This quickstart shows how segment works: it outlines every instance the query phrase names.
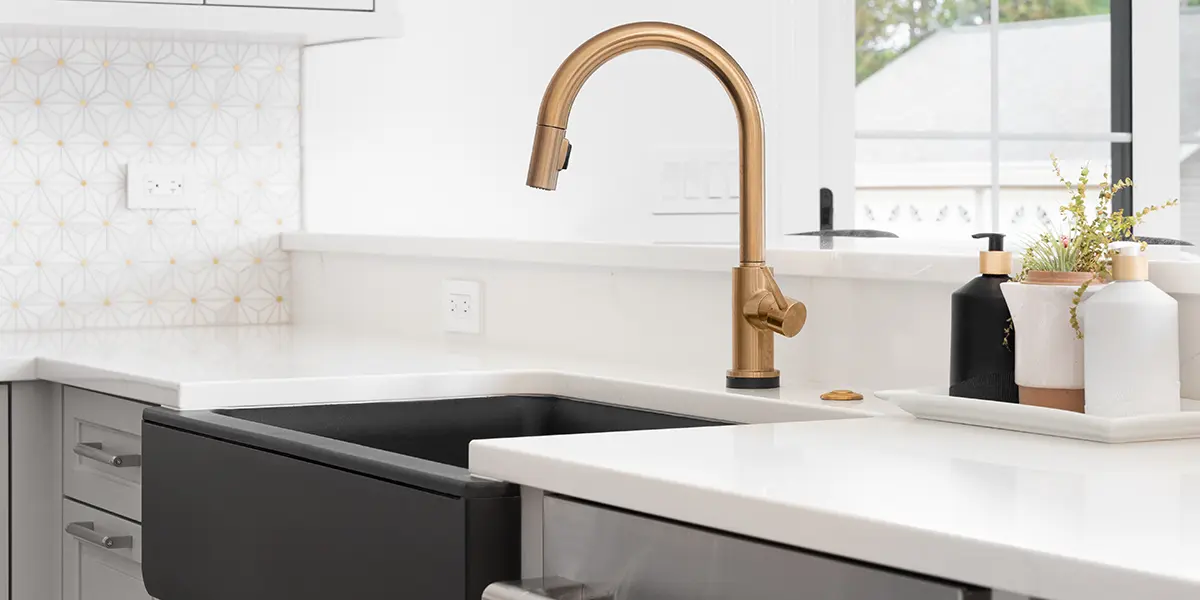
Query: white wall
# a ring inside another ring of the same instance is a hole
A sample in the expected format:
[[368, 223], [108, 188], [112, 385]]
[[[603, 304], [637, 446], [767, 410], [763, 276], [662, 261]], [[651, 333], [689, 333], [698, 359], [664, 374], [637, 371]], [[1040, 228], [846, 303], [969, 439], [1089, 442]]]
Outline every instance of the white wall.
[[[294, 252], [294, 321], [301, 325], [352, 331], [393, 333], [406, 340], [438, 342], [449, 340], [464, 347], [480, 346], [661, 367], [666, 370], [707, 372], [720, 382], [730, 362], [730, 273], [722, 272], [642, 270], [503, 262]], [[872, 389], [936, 384], [948, 379], [949, 300], [955, 284], [862, 281], [779, 276], [779, 284], [787, 294], [806, 303], [809, 321], [797, 338], [776, 340], [776, 362], [786, 386], [858, 387]], [[483, 336], [467, 336], [442, 332], [440, 291], [443, 279], [479, 280], [483, 285]]]
[[[639, 52], [621, 57], [600, 70], [584, 88], [573, 111], [569, 135], [576, 149], [554, 195], [524, 187], [524, 181], [537, 111], [544, 88], [559, 63], [581, 42], [608, 27], [635, 20], [668, 20], [695, 28], [725, 46], [741, 63], [757, 87], [768, 122], [768, 198], [812, 199], [790, 228], [816, 225], [816, 118], [815, 3], [795, 0], [756, 0], [736, 2], [697, 2], [690, 0], [610, 0], [603, 2], [565, 2], [558, 0], [404, 0], [405, 36], [401, 39], [316, 47], [305, 52], [305, 225], [313, 231], [611, 241], [660, 241], [683, 218], [653, 218], [650, 212], [662, 194], [663, 157], [709, 150], [728, 152], [736, 147], [736, 125], [729, 99], [705, 68], [684, 57], [665, 52]], [[707, 231], [736, 233], [735, 215], [706, 218]]]
[[[605, 268], [513, 262], [294, 252], [292, 256], [295, 274], [294, 321], [299, 324], [353, 331], [394, 333], [405, 339], [518, 350], [661, 367], [665, 370], [710, 372], [718, 382], [730, 360], [729, 273]], [[960, 284], [883, 281], [780, 276], [778, 280], [785, 293], [807, 304], [809, 322], [795, 339], [776, 338], [776, 361], [785, 386], [844, 387], [873, 390], [945, 384], [949, 374], [949, 296]], [[440, 292], [443, 279], [477, 280], [483, 283], [484, 331], [479, 337], [442, 333]], [[1180, 305], [1183, 397], [1200, 398], [1200, 295], [1176, 295]]]

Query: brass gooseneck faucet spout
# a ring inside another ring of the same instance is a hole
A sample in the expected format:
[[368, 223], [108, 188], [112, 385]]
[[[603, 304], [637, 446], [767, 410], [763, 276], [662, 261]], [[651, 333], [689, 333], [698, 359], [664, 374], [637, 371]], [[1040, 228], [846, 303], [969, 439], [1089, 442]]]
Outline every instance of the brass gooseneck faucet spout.
[[541, 105], [527, 179], [527, 186], [549, 190], [556, 189], [559, 171], [567, 169], [571, 147], [565, 135], [571, 108], [585, 81], [601, 66], [616, 56], [638, 49], [662, 49], [674, 51], [695, 59], [707, 67], [724, 86], [734, 104], [739, 126], [740, 158], [740, 265], [733, 271], [733, 366], [727, 373], [727, 386], [733, 388], [767, 389], [779, 387], [779, 371], [774, 368], [774, 332], [791, 338], [800, 331], [806, 321], [806, 309], [803, 304], [783, 295], [764, 259], [764, 130], [761, 111], [754, 89], [741, 67], [724, 49], [707, 37], [693, 30], [668, 23], [644, 22], [624, 25], [603, 32], [584, 43], [563, 62], [546, 89]]

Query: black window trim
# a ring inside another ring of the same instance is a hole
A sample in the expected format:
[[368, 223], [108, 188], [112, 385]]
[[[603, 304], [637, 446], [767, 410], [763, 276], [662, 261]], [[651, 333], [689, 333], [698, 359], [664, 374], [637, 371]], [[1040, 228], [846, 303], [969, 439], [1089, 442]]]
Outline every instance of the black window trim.
[[[1111, 53], [1111, 132], [1133, 133], [1132, 88], [1132, 0], [1112, 0], [1110, 7]], [[1114, 181], [1133, 176], [1133, 142], [1112, 142], [1112, 173]], [[1133, 200], [1134, 190], [1130, 188], [1113, 197], [1112, 210], [1128, 215], [1133, 213]]]

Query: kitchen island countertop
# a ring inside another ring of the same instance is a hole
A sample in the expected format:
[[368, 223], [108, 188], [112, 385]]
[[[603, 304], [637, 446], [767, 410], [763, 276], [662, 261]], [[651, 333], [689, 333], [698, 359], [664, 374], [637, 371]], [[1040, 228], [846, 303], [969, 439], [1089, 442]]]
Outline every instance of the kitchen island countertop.
[[1113, 445], [899, 417], [784, 423], [662, 431], [474, 441], [469, 464], [474, 473], [585, 500], [791, 546], [1047, 600], [1193, 599], [1200, 597], [1200, 439]]

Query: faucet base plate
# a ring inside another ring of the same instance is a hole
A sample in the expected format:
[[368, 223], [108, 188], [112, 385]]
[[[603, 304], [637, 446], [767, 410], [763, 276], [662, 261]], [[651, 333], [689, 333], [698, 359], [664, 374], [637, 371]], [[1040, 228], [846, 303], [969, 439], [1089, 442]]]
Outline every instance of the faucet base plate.
[[727, 388], [734, 389], [775, 389], [780, 387], [780, 377], [776, 375], [769, 377], [744, 377], [726, 376], [726, 382]]

